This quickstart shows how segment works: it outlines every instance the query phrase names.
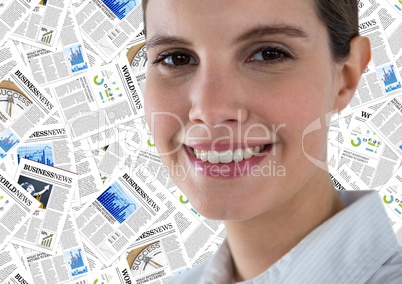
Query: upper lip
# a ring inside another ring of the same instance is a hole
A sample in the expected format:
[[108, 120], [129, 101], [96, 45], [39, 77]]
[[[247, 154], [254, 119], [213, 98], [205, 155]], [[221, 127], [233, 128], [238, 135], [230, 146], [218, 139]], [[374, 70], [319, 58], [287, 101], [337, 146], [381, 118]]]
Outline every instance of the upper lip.
[[222, 142], [220, 141], [215, 143], [207, 142], [191, 143], [185, 144], [185, 145], [194, 149], [201, 150], [209, 150], [221, 152], [224, 151], [239, 149], [244, 149], [248, 147], [250, 148], [263, 145], [274, 144], [274, 142], [270, 141], [253, 141], [248, 143], [244, 142], [238, 143], [240, 142]]

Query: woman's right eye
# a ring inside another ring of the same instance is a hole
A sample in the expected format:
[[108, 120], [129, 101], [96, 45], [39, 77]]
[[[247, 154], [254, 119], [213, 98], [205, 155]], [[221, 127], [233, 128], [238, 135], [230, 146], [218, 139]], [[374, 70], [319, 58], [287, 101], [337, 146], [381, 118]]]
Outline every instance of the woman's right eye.
[[170, 67], [181, 66], [190, 65], [194, 65], [198, 64], [194, 57], [186, 53], [180, 52], [175, 52], [171, 53], [167, 53], [159, 55], [158, 58], [152, 63], [155, 64], [162, 63]]

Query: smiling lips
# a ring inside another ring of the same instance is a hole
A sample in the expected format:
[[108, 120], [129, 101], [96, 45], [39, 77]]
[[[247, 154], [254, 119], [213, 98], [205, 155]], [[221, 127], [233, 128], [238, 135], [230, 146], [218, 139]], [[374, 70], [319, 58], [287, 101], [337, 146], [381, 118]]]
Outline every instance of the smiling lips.
[[259, 145], [259, 146], [239, 148], [232, 150], [219, 151], [207, 150], [203, 147], [205, 150], [189, 147], [190, 146], [185, 147], [187, 155], [196, 172], [202, 173], [204, 175], [215, 178], [228, 178], [244, 176], [249, 174], [253, 167], [258, 165], [271, 151], [274, 144]]
[[206, 150], [202, 150], [191, 148], [190, 149], [196, 158], [204, 162], [208, 162], [212, 164], [216, 164], [220, 163], [225, 164], [233, 162], [238, 162], [249, 159], [254, 156], [257, 155], [265, 149], [266, 145], [262, 145], [254, 147], [239, 148], [234, 150], [220, 151]]

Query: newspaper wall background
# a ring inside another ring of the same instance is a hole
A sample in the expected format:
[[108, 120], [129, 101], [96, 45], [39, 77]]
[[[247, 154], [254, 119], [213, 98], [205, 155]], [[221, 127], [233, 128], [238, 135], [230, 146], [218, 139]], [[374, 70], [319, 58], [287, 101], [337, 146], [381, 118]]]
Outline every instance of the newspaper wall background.
[[[0, 260], [0, 283], [124, 283], [165, 283], [171, 278], [207, 261], [225, 240], [226, 233], [222, 222], [206, 219], [197, 212], [183, 193], [172, 181], [158, 154], [144, 116], [142, 95], [146, 78], [147, 55], [141, 1], [101, 0], [88, 1], [80, 0], [63, 1], [59, 0], [0, 0]], [[370, 38], [372, 47], [372, 60], [365, 71], [351, 104], [337, 116], [332, 117], [328, 140], [329, 174], [337, 190], [376, 190], [382, 199], [398, 241], [402, 244], [402, 7], [400, 0], [358, 0], [360, 33]], [[71, 178], [71, 183], [53, 179], [38, 172]], [[26, 179], [34, 180], [38, 188], [32, 190]], [[31, 173], [26, 166], [38, 169]]]

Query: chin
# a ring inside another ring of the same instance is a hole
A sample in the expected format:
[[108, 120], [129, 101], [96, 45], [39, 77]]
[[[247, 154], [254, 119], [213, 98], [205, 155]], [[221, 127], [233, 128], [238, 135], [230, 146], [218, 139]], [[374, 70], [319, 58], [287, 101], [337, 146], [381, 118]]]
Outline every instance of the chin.
[[214, 220], [231, 221], [240, 221], [250, 219], [260, 214], [265, 210], [259, 210], [259, 206], [252, 205], [256, 203], [251, 202], [251, 204], [245, 200], [239, 201], [228, 201], [227, 199], [217, 198], [196, 198], [190, 199], [190, 203], [196, 211], [204, 217], [210, 219]]

